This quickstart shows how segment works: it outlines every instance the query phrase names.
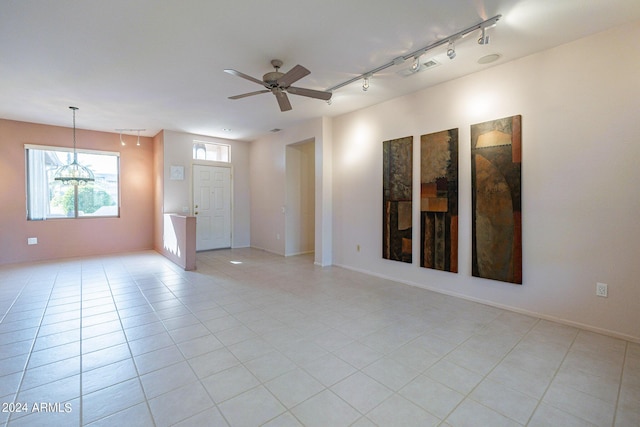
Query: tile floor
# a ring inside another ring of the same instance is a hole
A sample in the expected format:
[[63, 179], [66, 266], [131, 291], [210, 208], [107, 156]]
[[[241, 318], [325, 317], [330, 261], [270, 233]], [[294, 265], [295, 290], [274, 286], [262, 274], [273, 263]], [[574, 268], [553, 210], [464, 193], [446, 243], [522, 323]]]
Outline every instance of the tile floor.
[[185, 272], [154, 252], [0, 267], [0, 426], [96, 426], [368, 426], [640, 426], [640, 345], [513, 313], [342, 269], [314, 267], [311, 256], [283, 258], [251, 248], [198, 253], [198, 272]]

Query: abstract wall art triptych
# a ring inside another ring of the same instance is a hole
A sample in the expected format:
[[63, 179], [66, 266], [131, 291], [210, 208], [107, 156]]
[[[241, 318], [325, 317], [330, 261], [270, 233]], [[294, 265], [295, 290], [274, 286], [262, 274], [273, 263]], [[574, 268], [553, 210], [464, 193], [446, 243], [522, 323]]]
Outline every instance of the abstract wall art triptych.
[[[472, 276], [514, 283], [522, 285], [521, 175], [521, 115], [471, 125], [471, 156]], [[420, 136], [420, 267], [458, 273], [458, 128]], [[413, 136], [383, 142], [383, 258], [412, 264], [413, 228]]]

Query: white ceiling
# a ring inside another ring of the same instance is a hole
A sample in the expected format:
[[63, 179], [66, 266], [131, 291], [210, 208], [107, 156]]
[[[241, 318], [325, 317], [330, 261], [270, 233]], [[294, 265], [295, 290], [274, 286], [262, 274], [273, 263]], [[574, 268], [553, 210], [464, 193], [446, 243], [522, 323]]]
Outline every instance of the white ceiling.
[[[284, 128], [314, 117], [339, 115], [499, 64], [640, 18], [640, 0], [310, 0], [112, 0], [0, 1], [0, 118], [71, 127], [72, 116], [67, 106], [78, 106], [77, 127], [110, 132], [120, 128], [147, 129], [141, 135], [152, 136], [164, 129], [249, 141], [276, 128]], [[262, 89], [257, 84], [222, 72], [229, 67], [259, 79], [271, 69], [270, 59], [284, 60], [283, 72], [300, 63], [312, 72], [294, 85], [322, 91], [499, 14], [503, 15], [496, 27], [490, 30], [491, 45], [478, 46], [475, 35], [458, 43], [456, 60], [447, 59], [444, 46], [426, 54], [441, 65], [405, 78], [398, 73], [411, 66], [411, 60], [375, 75], [366, 93], [358, 82], [335, 91], [331, 105], [319, 100], [289, 95], [294, 110], [282, 113], [271, 93], [232, 101], [226, 97]], [[492, 52], [502, 55], [494, 64], [480, 65], [476, 60]]]

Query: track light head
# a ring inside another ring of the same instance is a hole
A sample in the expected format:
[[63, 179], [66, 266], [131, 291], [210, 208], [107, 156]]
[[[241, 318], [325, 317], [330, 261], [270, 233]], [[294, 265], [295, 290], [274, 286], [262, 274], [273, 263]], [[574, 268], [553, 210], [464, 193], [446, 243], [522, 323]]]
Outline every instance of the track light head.
[[363, 83], [362, 88], [363, 91], [367, 91], [369, 89], [370, 85], [370, 78], [369, 76], [365, 76], [363, 79]]
[[126, 144], [123, 138], [123, 132], [137, 132], [137, 139], [136, 146], [141, 146], [140, 136], [140, 132], [147, 130], [145, 129], [138, 129], [118, 128], [120, 129], [115, 129], [115, 131], [119, 132], [120, 138], [120, 142], [122, 146], [126, 146]]
[[454, 43], [455, 42], [451, 41], [448, 46], [447, 52], [447, 56], [448, 56], [450, 60], [453, 60], [456, 56], [455, 48]]
[[482, 31], [481, 36], [478, 40], [478, 44], [483, 45], [488, 45], [490, 42], [490, 38], [487, 34], [486, 36], [486, 28], [484, 27], [482, 27]]
[[420, 71], [421, 67], [421, 65], [420, 60], [421, 56], [416, 56], [414, 59], [414, 61], [411, 66], [411, 71], [415, 73], [416, 72]]

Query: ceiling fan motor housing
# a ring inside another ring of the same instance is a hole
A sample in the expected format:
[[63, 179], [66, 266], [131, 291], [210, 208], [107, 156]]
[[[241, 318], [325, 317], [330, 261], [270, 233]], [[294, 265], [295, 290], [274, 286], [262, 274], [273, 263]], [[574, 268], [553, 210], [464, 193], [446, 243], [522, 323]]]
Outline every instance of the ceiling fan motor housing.
[[263, 79], [264, 82], [271, 87], [277, 86], [277, 80], [284, 76], [284, 73], [277, 71], [274, 71], [264, 74]]

